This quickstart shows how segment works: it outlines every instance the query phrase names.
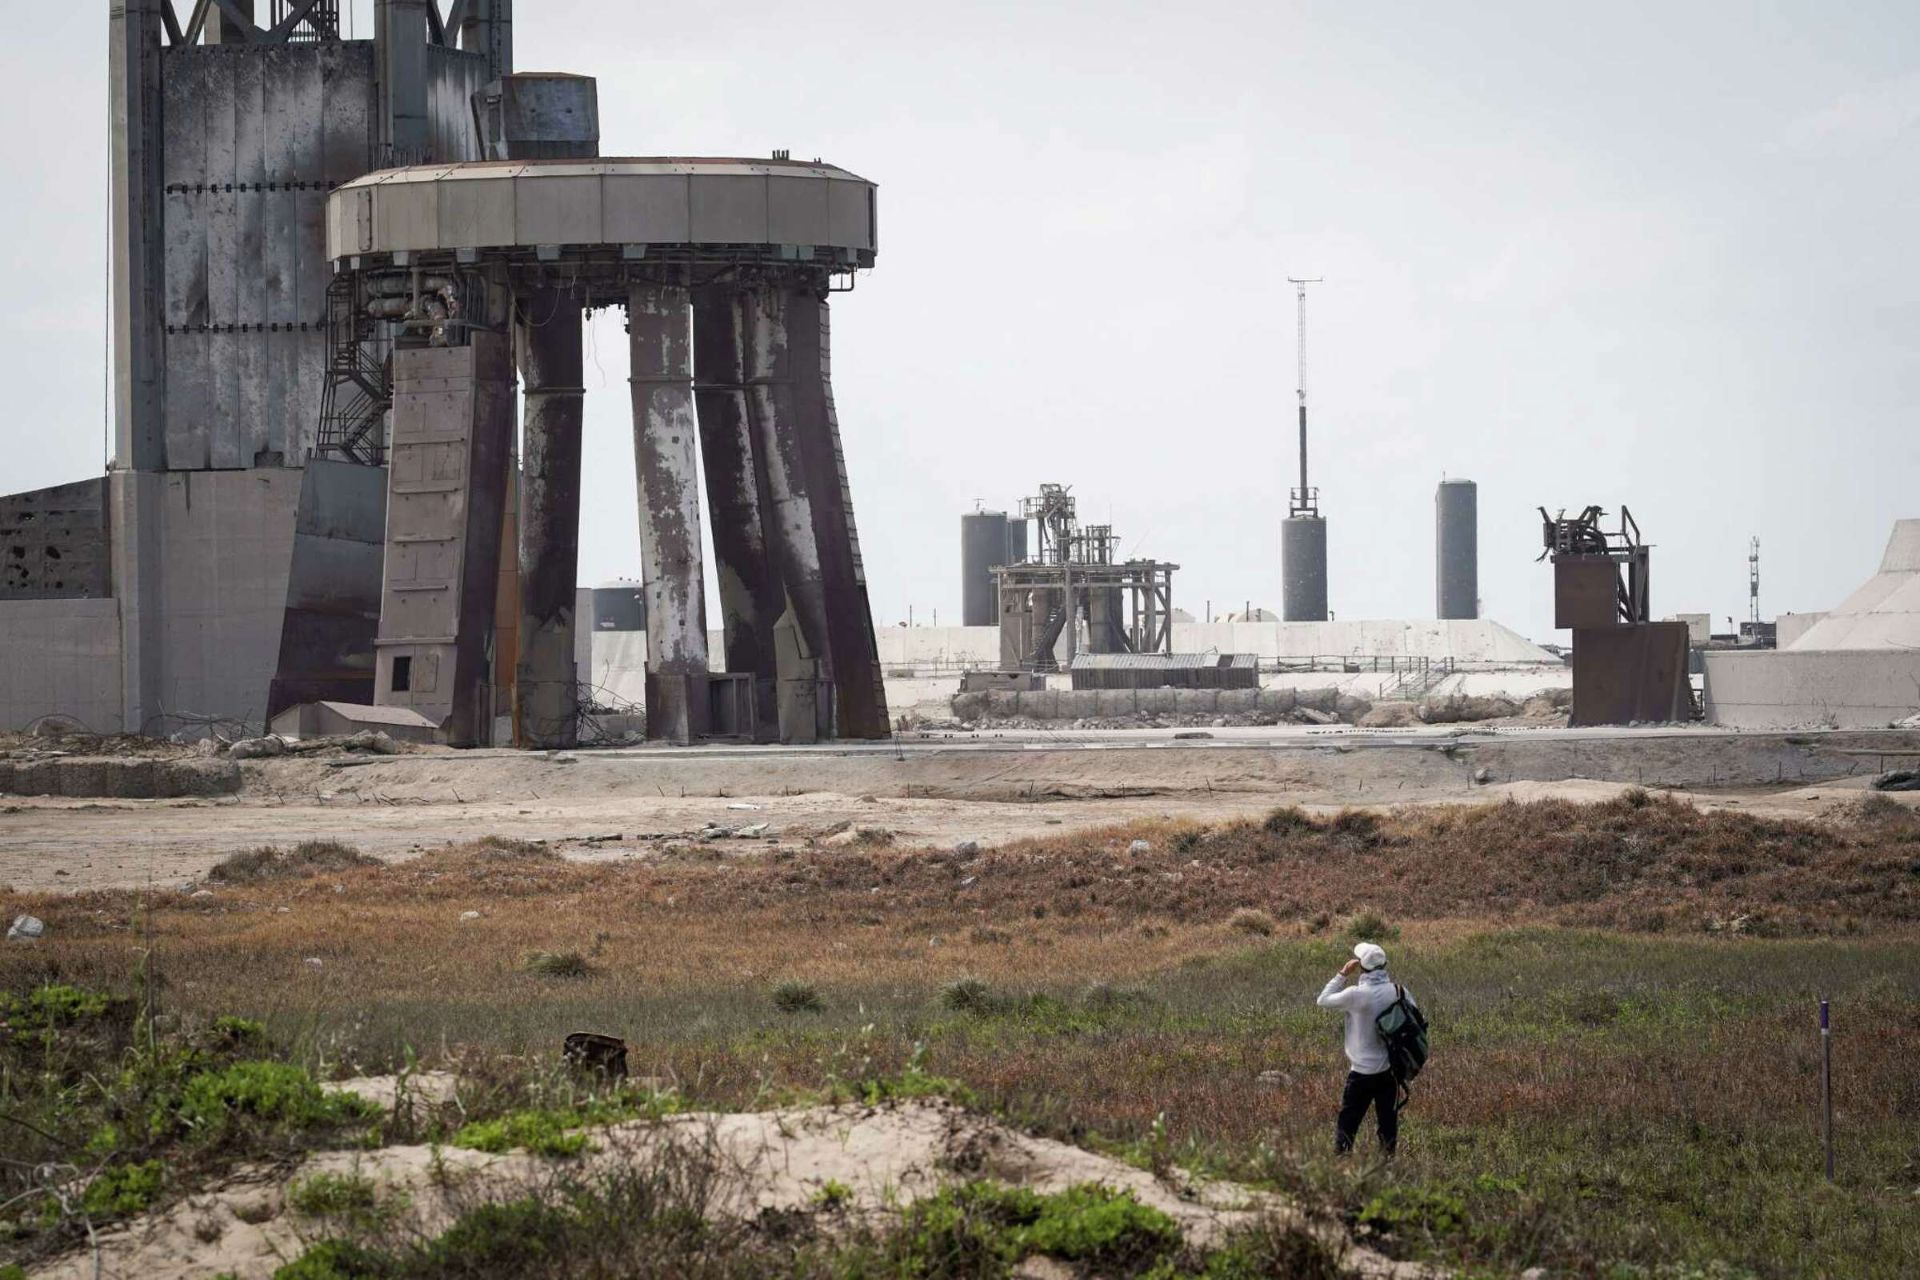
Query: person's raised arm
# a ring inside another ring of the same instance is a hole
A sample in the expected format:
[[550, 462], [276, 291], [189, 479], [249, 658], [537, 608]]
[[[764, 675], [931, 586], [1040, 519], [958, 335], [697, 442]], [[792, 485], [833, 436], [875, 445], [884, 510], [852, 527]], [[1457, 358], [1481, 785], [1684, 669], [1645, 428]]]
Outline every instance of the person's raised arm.
[[1348, 961], [1334, 977], [1330, 979], [1317, 998], [1316, 1003], [1321, 1007], [1343, 1009], [1352, 1003], [1352, 997], [1357, 989], [1351, 988], [1343, 989], [1344, 981], [1360, 968], [1359, 960], [1355, 959]]

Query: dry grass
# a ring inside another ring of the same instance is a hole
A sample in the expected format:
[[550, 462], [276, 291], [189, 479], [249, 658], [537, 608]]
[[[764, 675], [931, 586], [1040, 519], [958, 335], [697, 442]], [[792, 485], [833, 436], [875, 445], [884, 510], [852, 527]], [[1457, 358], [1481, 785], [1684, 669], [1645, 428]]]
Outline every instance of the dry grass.
[[[700, 846], [618, 865], [565, 863], [540, 846], [460, 845], [396, 866], [240, 884], [211, 900], [166, 899], [144, 914], [134, 894], [105, 893], [24, 900], [50, 926], [47, 944], [0, 951], [0, 986], [16, 990], [48, 977], [124, 990], [148, 926], [156, 941], [163, 1007], [257, 1015], [346, 1067], [386, 1069], [409, 1047], [426, 1054], [553, 1051], [567, 1030], [606, 1030], [629, 1040], [635, 1072], [664, 1077], [704, 1100], [738, 1106], [859, 1074], [899, 1070], [922, 1045], [932, 1070], [964, 1080], [990, 1103], [1069, 1138], [1153, 1144], [1154, 1154], [1287, 1178], [1314, 1164], [1338, 1090], [1337, 1029], [1310, 1001], [1358, 931], [1389, 938], [1395, 969], [1436, 1016], [1436, 1061], [1422, 1080], [1398, 1177], [1459, 1192], [1493, 1236], [1448, 1240], [1449, 1257], [1572, 1264], [1568, 1249], [1639, 1262], [1694, 1255], [1787, 1259], [1772, 1275], [1830, 1255], [1871, 1276], [1920, 1265], [1919, 1155], [1909, 1118], [1920, 1108], [1920, 818], [1878, 805], [1839, 823], [1775, 822], [1637, 796], [1593, 807], [1551, 803], [1308, 818], [1295, 812], [1206, 830], [1145, 825], [960, 854], [866, 848], [783, 850], [745, 859]], [[1835, 996], [1844, 1192], [1819, 1186], [1810, 1101], [1819, 1069], [1808, 1011], [1818, 993]], [[581, 953], [592, 943], [592, 972], [565, 984], [521, 968], [527, 952]], [[802, 1018], [782, 1013], [769, 995], [783, 981], [807, 985], [825, 1007]], [[1329, 1173], [1318, 1185], [1340, 1195], [1377, 1191]], [[1271, 935], [1232, 923], [1238, 913], [1265, 913]]]

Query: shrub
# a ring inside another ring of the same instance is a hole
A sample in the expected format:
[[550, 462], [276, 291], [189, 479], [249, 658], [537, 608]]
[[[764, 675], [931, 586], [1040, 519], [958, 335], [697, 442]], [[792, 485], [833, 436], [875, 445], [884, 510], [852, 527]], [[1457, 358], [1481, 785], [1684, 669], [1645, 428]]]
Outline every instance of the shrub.
[[297, 1258], [273, 1271], [273, 1280], [382, 1280], [386, 1277], [399, 1275], [399, 1270], [388, 1257], [358, 1244], [342, 1240], [331, 1240], [317, 1244]]
[[252, 883], [271, 879], [304, 878], [362, 867], [383, 865], [378, 860], [338, 840], [303, 841], [289, 851], [273, 846], [263, 846], [230, 854], [208, 872], [208, 879], [231, 884]]
[[968, 976], [955, 979], [942, 986], [939, 999], [943, 1007], [955, 1012], [977, 1015], [987, 1015], [998, 1011], [1006, 1005], [1005, 999], [993, 991], [990, 985], [980, 978]]
[[1176, 1252], [1181, 1247], [1181, 1230], [1168, 1215], [1138, 1202], [1131, 1195], [1088, 1183], [1050, 1195], [986, 1182], [973, 1182], [947, 1188], [912, 1205], [893, 1248], [903, 1274], [951, 1276], [999, 1275], [1025, 1255], [1035, 1251], [1080, 1264], [1100, 1274], [1131, 1274]]
[[1402, 1186], [1385, 1188], [1361, 1209], [1357, 1220], [1361, 1224], [1387, 1235], [1423, 1234], [1429, 1236], [1442, 1236], [1454, 1233], [1465, 1227], [1468, 1217], [1465, 1202], [1461, 1196], [1451, 1191], [1431, 1188]]
[[1351, 841], [1369, 845], [1376, 843], [1380, 837], [1380, 819], [1377, 814], [1364, 810], [1346, 809], [1337, 814], [1329, 825], [1328, 831], [1335, 836], [1346, 838]]
[[577, 951], [553, 952], [535, 950], [524, 956], [522, 968], [527, 972], [543, 976], [566, 978], [584, 978], [591, 975], [592, 970], [585, 957]]
[[134, 1214], [145, 1210], [157, 1196], [164, 1180], [164, 1166], [162, 1160], [154, 1159], [140, 1163], [112, 1166], [100, 1172], [88, 1185], [82, 1197], [82, 1204], [89, 1216], [100, 1217]]
[[178, 1112], [180, 1121], [189, 1131], [211, 1139], [225, 1135], [245, 1118], [289, 1131], [335, 1125], [378, 1116], [378, 1106], [354, 1095], [325, 1091], [304, 1068], [285, 1063], [247, 1060], [216, 1071], [201, 1072], [185, 1081]]
[[1346, 932], [1349, 939], [1355, 942], [1364, 941], [1378, 942], [1398, 939], [1400, 931], [1375, 912], [1364, 911], [1352, 917]]
[[825, 1007], [817, 989], [813, 984], [802, 981], [786, 981], [777, 985], [772, 992], [772, 1002], [776, 1009], [784, 1013], [820, 1012]]
[[1244, 907], [1234, 911], [1227, 920], [1229, 927], [1239, 931], [1262, 936], [1270, 936], [1275, 932], [1276, 923], [1270, 914], [1261, 909]]
[[851, 1205], [854, 1195], [852, 1189], [844, 1183], [836, 1179], [827, 1179], [812, 1197], [810, 1202], [816, 1207], [829, 1212], [837, 1212]]
[[1287, 835], [1311, 833], [1320, 830], [1312, 818], [1296, 805], [1274, 809], [1267, 815], [1262, 824], [1263, 828], [1268, 834]]
[[590, 1147], [587, 1135], [576, 1131], [583, 1118], [575, 1112], [532, 1109], [510, 1113], [494, 1119], [472, 1122], [462, 1127], [455, 1135], [452, 1145], [495, 1154], [522, 1147], [533, 1154], [561, 1158], [580, 1155]]
[[359, 1216], [371, 1213], [377, 1204], [376, 1187], [371, 1179], [357, 1174], [342, 1174], [321, 1172], [293, 1183], [288, 1187], [287, 1202], [296, 1212], [312, 1217], [342, 1217]]
[[23, 997], [0, 992], [0, 1019], [17, 1032], [51, 1030], [99, 1017], [107, 1012], [111, 1004], [109, 997], [63, 984], [49, 983], [36, 988]]

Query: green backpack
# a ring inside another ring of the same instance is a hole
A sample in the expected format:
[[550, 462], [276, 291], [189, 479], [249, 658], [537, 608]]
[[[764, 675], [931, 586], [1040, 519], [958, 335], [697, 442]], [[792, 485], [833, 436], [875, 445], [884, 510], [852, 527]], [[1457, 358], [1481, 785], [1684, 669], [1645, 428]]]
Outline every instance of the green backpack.
[[1376, 1027], [1386, 1046], [1389, 1059], [1389, 1067], [1400, 1090], [1402, 1103], [1410, 1096], [1410, 1085], [1426, 1064], [1429, 1055], [1428, 1022], [1424, 1014], [1407, 998], [1403, 987], [1395, 984], [1396, 1000], [1376, 1017]]

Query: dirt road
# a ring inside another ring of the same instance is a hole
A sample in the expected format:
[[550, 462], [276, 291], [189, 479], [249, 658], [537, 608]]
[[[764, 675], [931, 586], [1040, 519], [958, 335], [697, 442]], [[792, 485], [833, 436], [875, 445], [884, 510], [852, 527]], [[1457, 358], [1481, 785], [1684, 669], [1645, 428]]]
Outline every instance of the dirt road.
[[1682, 788], [1703, 804], [1809, 816], [1853, 797], [1883, 762], [1920, 749], [1920, 735], [1446, 734], [1240, 736], [1226, 730], [1205, 741], [1155, 734], [932, 740], [898, 749], [620, 751], [543, 754], [473, 752], [248, 762], [238, 795], [166, 800], [7, 797], [0, 805], [0, 885], [22, 891], [180, 885], [237, 849], [334, 837], [389, 859], [484, 835], [550, 841], [575, 858], [622, 858], [659, 844], [694, 839], [705, 827], [767, 825], [765, 832], [725, 845], [739, 851], [820, 837], [842, 824], [885, 827], [905, 844], [948, 845], [965, 838], [993, 844], [1027, 836], [1162, 816], [1208, 821], [1258, 815], [1285, 803], [1322, 808], [1413, 803], [1474, 803], [1555, 795], [1597, 800], [1639, 784]]

